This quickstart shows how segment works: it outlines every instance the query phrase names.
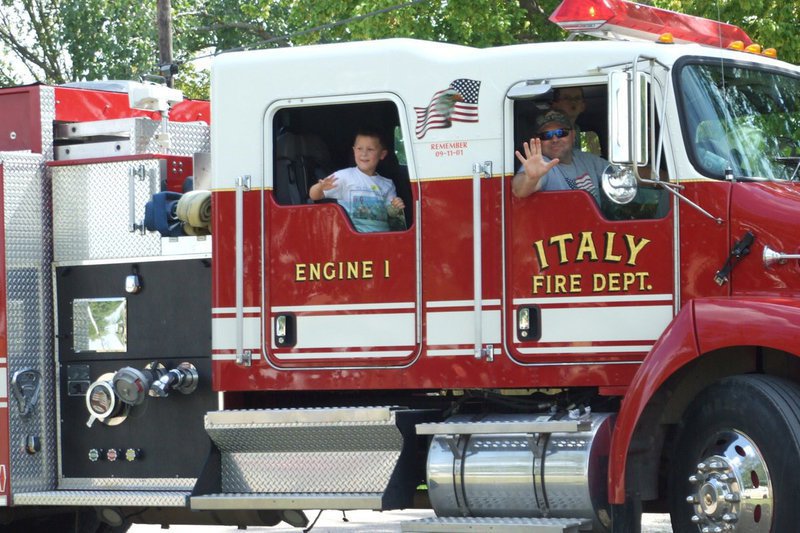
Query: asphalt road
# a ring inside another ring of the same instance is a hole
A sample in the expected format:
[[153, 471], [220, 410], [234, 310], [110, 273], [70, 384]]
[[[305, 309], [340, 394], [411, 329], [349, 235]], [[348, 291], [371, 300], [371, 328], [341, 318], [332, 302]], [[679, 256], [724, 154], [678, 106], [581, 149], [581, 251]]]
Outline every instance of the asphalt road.
[[[433, 516], [432, 512], [427, 510], [406, 510], [402, 511], [375, 512], [371, 511], [350, 511], [346, 513], [347, 522], [342, 520], [342, 513], [338, 511], [324, 511], [314, 527], [311, 533], [341, 533], [345, 532], [378, 533], [399, 533], [401, 529], [401, 522]], [[130, 529], [130, 533], [162, 533], [166, 531], [173, 533], [235, 533], [242, 531], [233, 526], [171, 526], [167, 531], [156, 525], [135, 525]], [[648, 514], [643, 517], [642, 533], [672, 533], [668, 515], [662, 514]], [[248, 527], [246, 531], [250, 533], [286, 533], [291, 532], [298, 533], [303, 530], [282, 523], [277, 526], [269, 528], [265, 527]], [[306, 513], [310, 521], [314, 520], [319, 511], [307, 511]]]

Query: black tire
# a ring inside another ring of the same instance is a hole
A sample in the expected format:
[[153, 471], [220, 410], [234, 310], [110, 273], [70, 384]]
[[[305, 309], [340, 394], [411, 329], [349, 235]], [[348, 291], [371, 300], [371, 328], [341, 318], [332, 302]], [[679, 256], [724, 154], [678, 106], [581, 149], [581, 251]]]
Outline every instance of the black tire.
[[756, 533], [768, 532], [777, 533], [796, 531], [800, 522], [800, 506], [797, 502], [800, 484], [800, 388], [792, 382], [776, 377], [761, 375], [746, 375], [726, 378], [702, 391], [688, 408], [679, 429], [670, 472], [670, 512], [674, 533], [696, 533], [706, 526], [713, 532], [717, 526], [726, 532], [745, 531]]

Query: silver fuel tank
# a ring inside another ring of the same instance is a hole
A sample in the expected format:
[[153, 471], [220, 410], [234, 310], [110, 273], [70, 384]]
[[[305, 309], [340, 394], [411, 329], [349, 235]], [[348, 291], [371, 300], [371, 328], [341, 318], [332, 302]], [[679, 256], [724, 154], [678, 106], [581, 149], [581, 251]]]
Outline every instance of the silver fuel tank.
[[427, 460], [427, 477], [429, 496], [433, 509], [440, 516], [509, 517], [544, 517], [590, 518], [599, 532], [610, 526], [607, 492], [607, 467], [613, 420], [611, 414], [592, 414], [584, 417], [568, 431], [561, 431], [561, 427], [545, 416], [495, 414], [482, 416], [458, 415], [442, 423], [456, 431], [450, 434], [444, 426], [432, 437]]

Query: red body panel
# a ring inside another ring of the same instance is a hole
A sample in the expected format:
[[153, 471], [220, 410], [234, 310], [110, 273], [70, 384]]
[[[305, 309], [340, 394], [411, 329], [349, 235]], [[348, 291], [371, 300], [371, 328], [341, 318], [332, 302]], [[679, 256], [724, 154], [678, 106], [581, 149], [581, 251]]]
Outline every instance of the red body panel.
[[609, 490], [609, 501], [614, 504], [625, 504], [625, 471], [628, 450], [635, 427], [650, 398], [666, 380], [679, 368], [698, 356], [697, 340], [695, 336], [695, 316], [694, 303], [684, 306], [669, 327], [667, 332], [656, 344], [637, 372], [629, 387], [617, 417], [612, 438], [609, 466], [608, 486]]
[[[124, 93], [61, 87], [55, 87], [55, 94], [56, 100], [55, 121], [77, 122], [137, 117], [147, 117], [157, 121], [161, 119], [159, 113], [130, 109], [128, 101], [128, 95]], [[203, 121], [210, 124], [210, 103], [203, 101], [185, 101], [174, 105], [170, 111], [170, 119], [179, 122]]]
[[800, 261], [792, 260], [784, 264], [775, 264], [768, 268], [764, 267], [762, 257], [765, 245], [775, 251], [791, 254], [800, 254], [800, 233], [797, 229], [800, 200], [800, 183], [738, 183], [733, 186], [731, 206], [731, 242], [736, 241], [749, 231], [756, 237], [750, 253], [734, 269], [731, 276], [733, 295], [773, 295], [779, 293], [788, 297], [800, 297], [800, 286], [797, 282], [800, 277]]
[[714, 280], [715, 275], [723, 266], [729, 254], [731, 243], [728, 219], [731, 183], [722, 182], [704, 182], [686, 183], [683, 194], [692, 201], [701, 206], [712, 215], [724, 221], [719, 224], [685, 202], [679, 202], [680, 223], [678, 240], [680, 244], [680, 266], [678, 271], [680, 278], [680, 301], [683, 305], [695, 298], [714, 296], [724, 296], [729, 294], [730, 285], [718, 286]]
[[[214, 387], [219, 390], [310, 390], [488, 388], [592, 386], [625, 388], [648, 349], [619, 351], [597, 342], [598, 350], [583, 350], [585, 343], [569, 343], [578, 352], [557, 356], [510, 356], [505, 349], [513, 335], [513, 298], [531, 297], [532, 242], [556, 232], [593, 230], [601, 240], [608, 232], [619, 235], [603, 261], [587, 261], [584, 267], [588, 281], [595, 273], [607, 279], [609, 273], [640, 272], [635, 285], [596, 291], [589, 280], [582, 296], [602, 297], [623, 294], [636, 298], [654, 293], [666, 295], [660, 305], [670, 307], [673, 290], [671, 217], [654, 220], [611, 222], [602, 219], [589, 196], [581, 192], [551, 193], [513, 203], [511, 223], [507, 222], [507, 263], [511, 276], [505, 296], [502, 289], [501, 186], [508, 187], [509, 178], [482, 180], [482, 256], [484, 313], [505, 314], [493, 362], [472, 358], [473, 342], [441, 343], [432, 338], [430, 319], [439, 312], [472, 314], [473, 306], [472, 182], [467, 179], [422, 182], [419, 192], [421, 228], [381, 234], [355, 233], [340, 206], [328, 205], [277, 206], [268, 191], [264, 196], [266, 238], [261, 240], [259, 191], [244, 192], [244, 308], [261, 308], [263, 300], [269, 310], [263, 313], [246, 311], [245, 319], [261, 320], [262, 352], [251, 367], [242, 367], [231, 360], [235, 349], [215, 347]], [[356, 306], [375, 303], [406, 306], [408, 313], [421, 313], [421, 336], [404, 345], [354, 346], [308, 349], [274, 347], [272, 326], [275, 315], [292, 312], [301, 321], [321, 314], [362, 320], [387, 309], [326, 311], [325, 306]], [[232, 318], [235, 306], [234, 191], [216, 191], [214, 195], [214, 318]], [[334, 264], [369, 260], [376, 275], [367, 279], [356, 273], [349, 279], [333, 269], [329, 280], [309, 279], [310, 265]], [[421, 302], [416, 302], [416, 261], [421, 261]], [[421, 258], [416, 258], [415, 231], [421, 231]], [[630, 257], [624, 234], [638, 247], [634, 258]], [[438, 357], [440, 352], [461, 351], [458, 357]], [[387, 260], [392, 274], [386, 279], [383, 268]], [[379, 356], [390, 349], [396, 352], [390, 359]]]
[[0, 89], [0, 114], [3, 118], [0, 122], [0, 151], [16, 151], [29, 150], [35, 153], [41, 153], [42, 147], [40, 85]]
[[667, 379], [688, 363], [702, 354], [728, 347], [755, 345], [797, 354], [798, 344], [797, 328], [776, 326], [782, 324], [800, 324], [800, 302], [789, 299], [771, 298], [741, 299], [729, 298], [698, 299], [685, 306], [645, 360], [631, 383], [617, 418], [612, 441], [609, 469], [609, 493], [611, 503], [624, 504], [625, 494], [624, 475], [627, 453], [635, 426], [650, 399]]

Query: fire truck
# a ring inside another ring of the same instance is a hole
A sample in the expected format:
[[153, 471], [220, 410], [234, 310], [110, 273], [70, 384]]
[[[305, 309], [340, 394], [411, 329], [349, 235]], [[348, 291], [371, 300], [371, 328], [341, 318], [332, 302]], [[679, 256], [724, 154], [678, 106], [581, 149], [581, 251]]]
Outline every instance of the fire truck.
[[[481, 49], [402, 38], [222, 54], [214, 60], [210, 102], [191, 101], [167, 86], [112, 81], [0, 89], [0, 158], [0, 527], [4, 531], [125, 531], [132, 523], [308, 526], [307, 509], [433, 509], [435, 517], [405, 523], [403, 531], [639, 531], [641, 512], [668, 512], [678, 532], [789, 532], [800, 522], [800, 316], [800, 69], [756, 45], [740, 28], [619, 0], [565, 0], [550, 17], [567, 30], [608, 38]], [[580, 88], [586, 106], [574, 125], [583, 149], [607, 159], [599, 202], [580, 188], [515, 197], [510, 189], [521, 144], [536, 134], [537, 118], [549, 110], [556, 90]], [[353, 164], [353, 138], [365, 128], [378, 133], [386, 151], [378, 169], [404, 201], [401, 228], [361, 233], [338, 202], [311, 202], [308, 189], [320, 179]]]

